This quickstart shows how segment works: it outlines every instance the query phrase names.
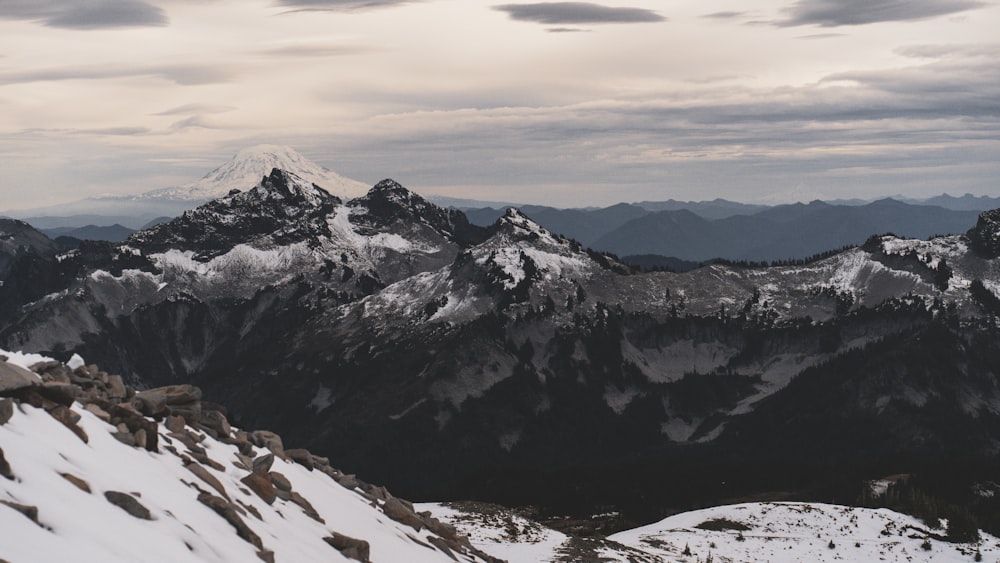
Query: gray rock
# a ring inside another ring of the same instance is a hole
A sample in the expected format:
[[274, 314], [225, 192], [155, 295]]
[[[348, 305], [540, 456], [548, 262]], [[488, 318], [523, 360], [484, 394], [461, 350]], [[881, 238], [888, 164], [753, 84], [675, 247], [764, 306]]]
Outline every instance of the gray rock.
[[9, 399], [0, 399], [0, 425], [6, 424], [12, 417], [14, 412], [14, 402]]
[[274, 456], [273, 454], [265, 454], [254, 459], [252, 463], [252, 470], [256, 472], [268, 472], [273, 464]]
[[314, 470], [312, 455], [310, 452], [304, 449], [290, 449], [285, 451], [285, 455], [294, 462], [298, 463], [306, 468], [310, 471]]
[[221, 516], [235, 528], [238, 536], [255, 546], [260, 550], [263, 550], [262, 542], [259, 536], [249, 528], [236, 511], [231, 503], [220, 497], [217, 497], [208, 493], [201, 493], [198, 497], [199, 502], [207, 506]]
[[41, 380], [37, 375], [16, 365], [3, 361], [0, 365], [0, 393], [4, 394], [26, 388], [31, 387], [36, 387], [41, 385]]
[[261, 430], [250, 433], [250, 440], [255, 446], [266, 448], [279, 457], [285, 458], [285, 454], [281, 437], [273, 432]]
[[34, 506], [24, 505], [4, 500], [0, 500], [0, 504], [7, 506], [21, 513], [39, 526], [41, 525], [38, 518], [38, 508]]
[[340, 552], [345, 557], [359, 561], [363, 563], [368, 563], [370, 555], [370, 546], [367, 541], [347, 536], [333, 531], [331, 536], [323, 538], [325, 542]]
[[15, 477], [8, 462], [5, 458], [2, 448], [0, 448], [0, 475], [1, 475], [9, 480], [14, 480]]
[[108, 378], [107, 389], [108, 387], [108, 399], [116, 402], [124, 400], [127, 395], [127, 390], [120, 375], [110, 375]]
[[278, 490], [289, 492], [292, 490], [292, 485], [290, 481], [286, 476], [281, 473], [272, 471], [269, 474], [273, 483]]
[[126, 493], [115, 491], [108, 491], [104, 493], [105, 498], [112, 504], [121, 508], [134, 517], [146, 520], [152, 520], [152, 516], [149, 510], [144, 506], [134, 497]]

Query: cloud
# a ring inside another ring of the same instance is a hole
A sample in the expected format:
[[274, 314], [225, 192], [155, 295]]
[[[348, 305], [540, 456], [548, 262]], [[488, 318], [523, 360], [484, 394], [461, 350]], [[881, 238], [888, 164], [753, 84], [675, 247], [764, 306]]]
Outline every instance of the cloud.
[[545, 2], [526, 4], [506, 4], [493, 6], [495, 10], [506, 12], [511, 19], [545, 24], [560, 25], [623, 23], [646, 23], [667, 21], [664, 17], [653, 11], [641, 8], [621, 7], [612, 7], [583, 2]]
[[223, 113], [235, 110], [236, 108], [231, 106], [204, 104], [192, 103], [172, 108], [153, 114], [157, 116], [191, 115], [206, 114], [212, 114]]
[[550, 33], [570, 33], [587, 32], [591, 32], [592, 30], [580, 28], [560, 27], [553, 28], [548, 28], [546, 31]]
[[277, 0], [276, 4], [280, 6], [295, 8], [303, 10], [351, 12], [394, 7], [412, 3], [419, 0]]
[[84, 67], [63, 67], [8, 73], [0, 73], [0, 85], [37, 82], [76, 80], [99, 80], [138, 76], [156, 76], [181, 85], [198, 85], [228, 82], [233, 75], [229, 67], [192, 65], [175, 65], [125, 68], [104, 65]]
[[271, 48], [260, 51], [263, 55], [279, 57], [301, 57], [305, 58], [320, 57], [338, 57], [372, 53], [384, 50], [385, 49], [372, 46], [362, 45], [320, 45], [301, 44], [297, 45], [289, 45]]
[[737, 11], [721, 11], [703, 15], [700, 17], [708, 19], [716, 19], [725, 20], [741, 18], [747, 16], [749, 12]]
[[0, 3], [0, 19], [15, 19], [35, 21], [50, 27], [85, 30], [131, 27], [164, 26], [168, 24], [168, 18], [162, 9], [158, 7], [141, 0], [5, 0]]
[[861, 25], [882, 22], [920, 20], [964, 11], [984, 6], [982, 2], [971, 0], [798, 0], [786, 10], [788, 18], [777, 23], [784, 26], [807, 25], [818, 25], [824, 27], [832, 27], [848, 25]]

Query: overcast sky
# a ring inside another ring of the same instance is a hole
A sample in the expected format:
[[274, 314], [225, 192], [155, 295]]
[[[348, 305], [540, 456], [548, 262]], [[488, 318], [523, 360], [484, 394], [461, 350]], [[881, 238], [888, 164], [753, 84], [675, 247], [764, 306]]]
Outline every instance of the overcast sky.
[[995, 0], [612, 0], [596, 3], [451, 0], [0, 0], [0, 209], [40, 206], [99, 194], [139, 192], [194, 181], [243, 147], [260, 143], [287, 144], [341, 174], [371, 183], [390, 176], [418, 192], [469, 198], [576, 206], [645, 200], [725, 198], [751, 202], [951, 193], [1000, 194], [1000, 8]]

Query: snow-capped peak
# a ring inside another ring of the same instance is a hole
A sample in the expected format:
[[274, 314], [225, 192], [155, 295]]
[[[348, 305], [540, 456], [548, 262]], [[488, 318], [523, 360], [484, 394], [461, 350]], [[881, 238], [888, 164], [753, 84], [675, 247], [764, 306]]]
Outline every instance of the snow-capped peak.
[[345, 199], [361, 196], [367, 192], [368, 188], [367, 184], [341, 176], [330, 170], [308, 159], [290, 147], [275, 145], [256, 145], [242, 150], [235, 154], [230, 161], [213, 170], [197, 181], [179, 187], [154, 190], [146, 193], [141, 197], [192, 200], [212, 199], [224, 196], [233, 189], [246, 190], [257, 184], [262, 176], [266, 176], [275, 168], [291, 172], [308, 182], [321, 186], [331, 193]]
[[307, 180], [291, 172], [274, 167], [260, 182], [253, 190], [262, 195], [274, 194], [283, 197], [300, 197], [313, 206], [317, 206], [330, 199], [330, 195], [326, 190]]

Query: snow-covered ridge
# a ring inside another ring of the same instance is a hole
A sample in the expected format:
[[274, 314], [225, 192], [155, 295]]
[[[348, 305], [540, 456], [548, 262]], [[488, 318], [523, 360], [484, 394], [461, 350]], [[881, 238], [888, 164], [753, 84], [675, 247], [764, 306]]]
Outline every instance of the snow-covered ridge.
[[951, 561], [964, 562], [976, 560], [994, 561], [1000, 553], [1000, 539], [981, 532], [978, 543], [953, 543], [942, 540], [944, 529], [932, 529], [915, 518], [886, 509], [874, 509], [815, 503], [751, 503], [716, 507], [679, 514], [650, 525], [614, 534], [604, 540], [574, 538], [540, 525], [510, 510], [472, 503], [419, 504], [417, 509], [430, 510], [455, 526], [479, 548], [505, 558], [511, 563], [598, 561], [629, 563], [702, 562], [710, 560], [719, 563], [750, 562], [784, 562], [883, 561], [903, 563]]
[[[409, 503], [331, 467], [329, 461], [303, 450], [285, 449], [280, 437], [267, 431], [247, 432], [230, 426], [222, 412], [201, 405], [199, 389], [183, 385], [138, 392], [76, 357], [67, 366], [39, 356], [1, 352], [13, 362], [0, 360], [0, 527], [3, 531], [0, 559], [15, 562], [39, 561], [166, 562], [189, 561], [354, 561], [472, 562], [492, 560], [476, 550], [451, 527], [415, 510]], [[38, 374], [23, 368], [30, 364]]]

